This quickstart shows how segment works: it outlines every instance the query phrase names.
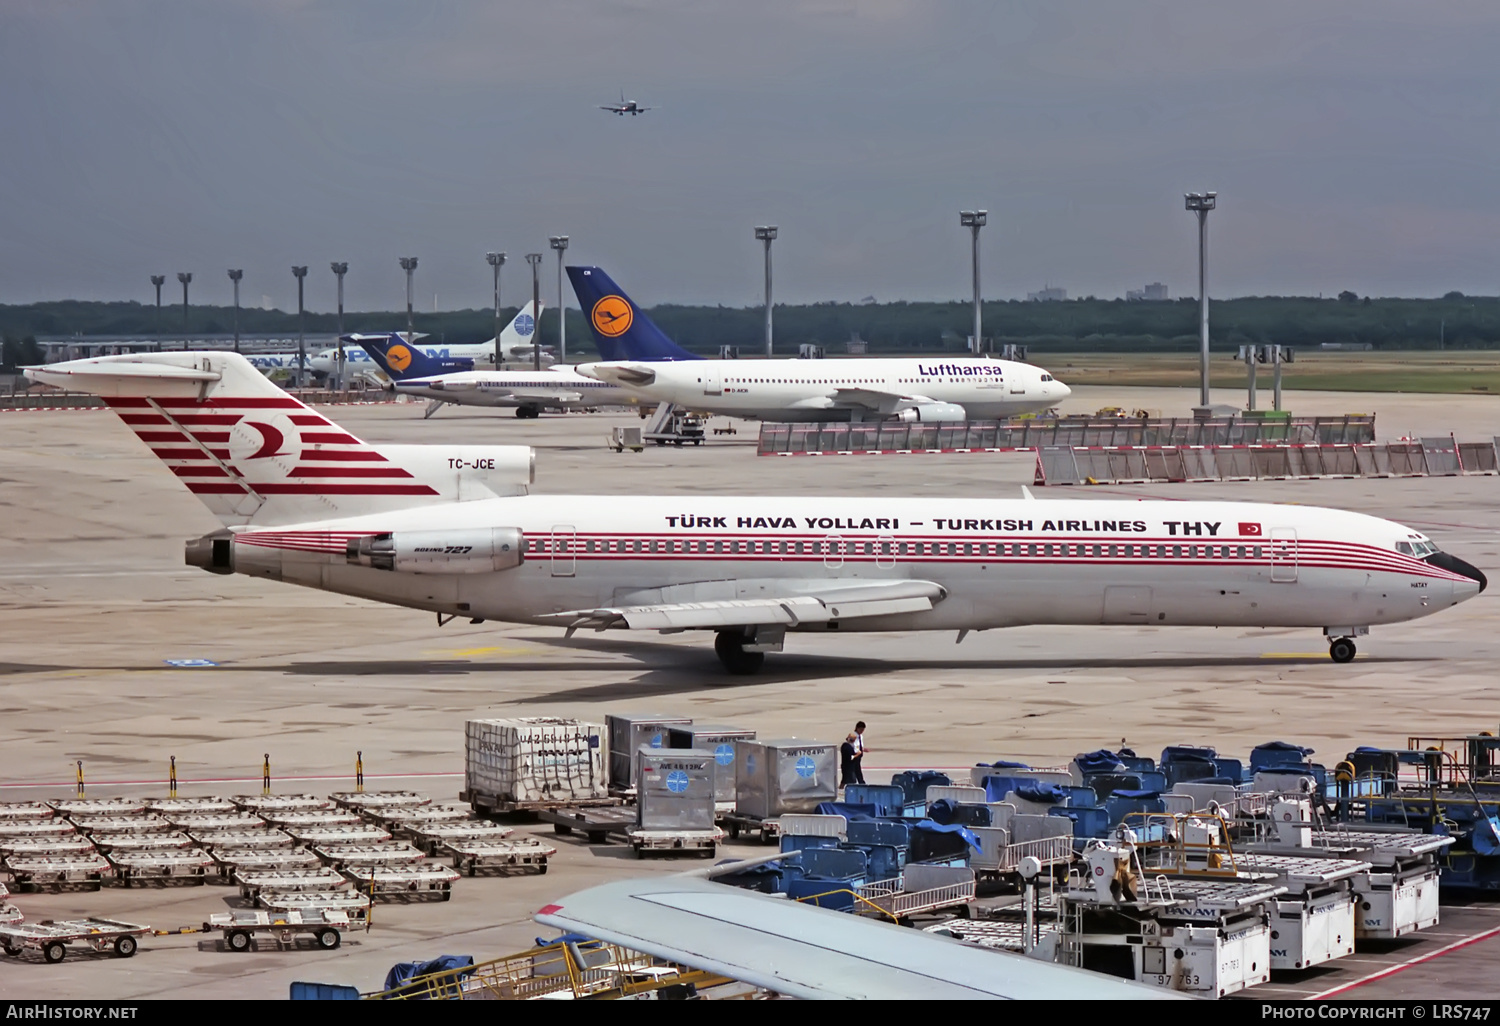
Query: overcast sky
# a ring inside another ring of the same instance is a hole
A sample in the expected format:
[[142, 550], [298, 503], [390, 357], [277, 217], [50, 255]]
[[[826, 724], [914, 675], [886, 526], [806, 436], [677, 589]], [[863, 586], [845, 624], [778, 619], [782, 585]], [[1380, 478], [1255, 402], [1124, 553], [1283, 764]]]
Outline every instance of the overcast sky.
[[[244, 267], [244, 302], [296, 308], [291, 264], [309, 264], [308, 307], [333, 308], [332, 260], [348, 260], [347, 307], [396, 309], [405, 302], [398, 255], [418, 255], [418, 307], [452, 309], [491, 302], [485, 250], [506, 250], [505, 300], [530, 292], [524, 252], [546, 249], [548, 234], [571, 235], [570, 262], [603, 264], [639, 302], [758, 304], [762, 274], [755, 224], [777, 223], [776, 297], [785, 301], [967, 298], [969, 246], [959, 209], [989, 208], [982, 244], [985, 295], [1010, 299], [1049, 284], [1104, 298], [1160, 279], [1177, 295], [1196, 294], [1196, 230], [1181, 193], [1216, 188], [1222, 206], [1211, 218], [1211, 295], [1357, 293], [1411, 296], [1500, 292], [1500, 99], [1493, 55], [1500, 50], [1500, 6], [1485, 0], [1421, 3], [1369, 0], [1120, 3], [1116, 0], [1011, 2], [604, 0], [369, 2], [278, 0], [4, 0], [0, 15], [0, 303], [62, 298], [151, 300], [150, 273], [168, 275], [167, 299], [181, 296], [174, 272], [192, 270], [194, 301], [228, 303], [227, 267]], [[622, 119], [597, 108], [621, 93], [660, 109]], [[548, 252], [543, 297], [555, 301], [555, 258]]]

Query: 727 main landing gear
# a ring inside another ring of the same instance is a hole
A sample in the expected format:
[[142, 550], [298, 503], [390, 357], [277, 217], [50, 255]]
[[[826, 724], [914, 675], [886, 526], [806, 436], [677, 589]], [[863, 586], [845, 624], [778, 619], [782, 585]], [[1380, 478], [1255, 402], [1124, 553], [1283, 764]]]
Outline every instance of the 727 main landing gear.
[[764, 663], [765, 655], [764, 651], [746, 651], [744, 646], [752, 641], [743, 632], [736, 630], [717, 631], [715, 642], [715, 651], [728, 672], [735, 675], [750, 675], [760, 670]]
[[1333, 662], [1341, 664], [1349, 663], [1355, 658], [1356, 652], [1355, 642], [1351, 638], [1341, 637], [1330, 640], [1330, 656]]

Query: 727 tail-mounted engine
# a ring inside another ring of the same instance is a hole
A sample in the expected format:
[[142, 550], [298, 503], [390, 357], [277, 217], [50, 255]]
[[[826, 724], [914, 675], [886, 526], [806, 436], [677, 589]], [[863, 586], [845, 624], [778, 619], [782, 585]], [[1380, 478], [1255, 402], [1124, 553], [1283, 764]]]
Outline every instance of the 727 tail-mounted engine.
[[518, 567], [524, 560], [524, 538], [520, 529], [499, 527], [461, 530], [403, 531], [353, 538], [348, 543], [345, 556], [350, 564], [400, 572], [438, 574], [460, 574], [493, 572]]

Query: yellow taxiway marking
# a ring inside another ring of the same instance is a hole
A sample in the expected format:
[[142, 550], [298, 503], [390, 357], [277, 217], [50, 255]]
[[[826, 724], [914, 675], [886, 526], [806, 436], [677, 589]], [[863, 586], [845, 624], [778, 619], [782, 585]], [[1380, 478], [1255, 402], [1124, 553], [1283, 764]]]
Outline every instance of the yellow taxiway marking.
[[1326, 651], [1322, 652], [1298, 653], [1292, 652], [1280, 652], [1262, 653], [1260, 658], [1267, 659], [1309, 659], [1314, 658], [1325, 659], [1329, 658], [1328, 653]]
[[472, 648], [449, 650], [424, 650], [424, 655], [442, 655], [454, 657], [475, 657], [489, 655], [516, 655], [525, 654], [533, 650], [524, 647], [506, 646], [485, 646]]

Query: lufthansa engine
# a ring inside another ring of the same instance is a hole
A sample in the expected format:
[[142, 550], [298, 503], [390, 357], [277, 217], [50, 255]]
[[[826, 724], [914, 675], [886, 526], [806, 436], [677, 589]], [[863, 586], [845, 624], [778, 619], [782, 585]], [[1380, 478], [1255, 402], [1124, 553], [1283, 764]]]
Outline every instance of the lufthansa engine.
[[941, 423], [946, 422], [963, 422], [967, 420], [966, 410], [961, 405], [941, 402], [919, 404], [896, 413], [896, 419], [903, 422]]
[[345, 555], [349, 564], [399, 572], [437, 574], [461, 574], [493, 572], [518, 567], [524, 560], [524, 540], [522, 532], [515, 528], [498, 527], [461, 530], [401, 531], [350, 539]]

